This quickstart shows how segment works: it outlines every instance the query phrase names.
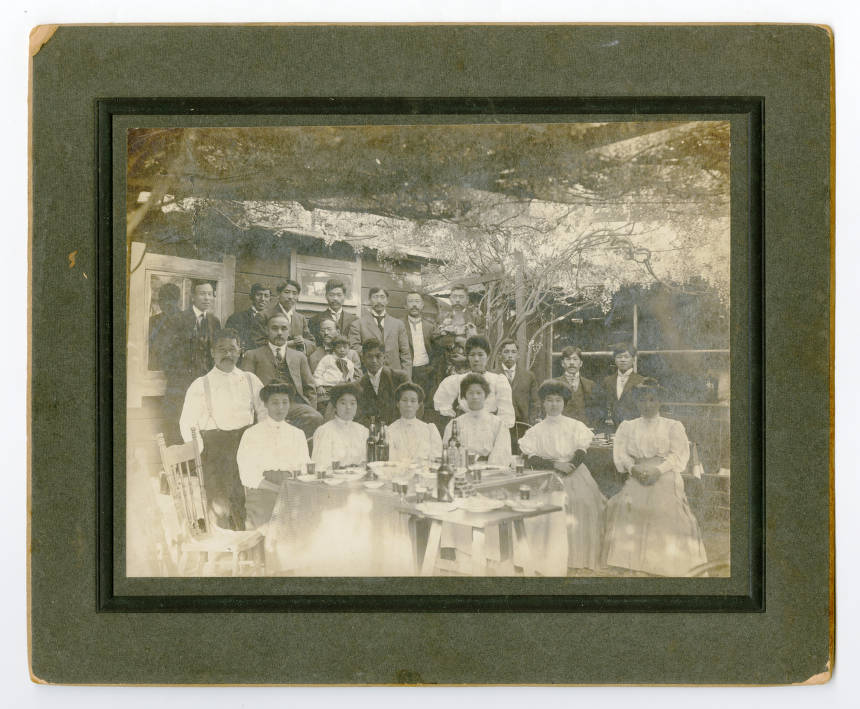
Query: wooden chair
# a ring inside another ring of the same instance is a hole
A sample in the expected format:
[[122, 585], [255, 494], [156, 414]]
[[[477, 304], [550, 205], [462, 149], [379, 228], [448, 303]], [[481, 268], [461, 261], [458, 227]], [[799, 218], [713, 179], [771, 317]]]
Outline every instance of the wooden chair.
[[260, 575], [264, 573], [262, 534], [259, 530], [237, 531], [222, 529], [210, 521], [214, 518], [207, 503], [198, 431], [192, 428], [192, 441], [167, 447], [162, 433], [156, 436], [162, 463], [178, 521], [179, 575], [190, 575], [188, 565], [193, 555], [197, 557], [199, 567], [202, 561], [202, 570], [194, 575], [211, 576], [217, 574], [218, 565], [225, 562], [223, 556], [229, 554], [229, 573], [233, 576], [239, 575], [243, 569], [249, 569], [252, 575]]

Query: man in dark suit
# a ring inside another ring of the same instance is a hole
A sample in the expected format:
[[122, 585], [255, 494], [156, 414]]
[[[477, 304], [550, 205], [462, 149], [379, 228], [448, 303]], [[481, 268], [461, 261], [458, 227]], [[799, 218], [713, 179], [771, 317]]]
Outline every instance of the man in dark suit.
[[267, 342], [266, 321], [265, 310], [269, 303], [271, 295], [270, 289], [258, 283], [253, 283], [250, 292], [251, 307], [246, 310], [234, 313], [228, 318], [225, 327], [233, 329], [239, 333], [241, 340], [240, 345], [243, 352], [262, 346]]
[[[416, 291], [411, 291], [406, 298], [407, 318], [405, 322], [411, 358], [412, 369], [411, 374], [412, 381], [421, 386], [425, 394], [425, 400], [431, 401], [435, 390], [438, 366], [439, 352], [433, 340], [436, 325], [433, 320], [423, 317], [424, 299], [422, 294]], [[426, 412], [433, 411], [432, 407], [427, 407]]]
[[179, 431], [179, 421], [186, 392], [193, 381], [209, 372], [215, 366], [211, 351], [214, 337], [221, 328], [220, 320], [210, 311], [215, 301], [215, 284], [205, 280], [193, 280], [191, 286], [191, 307], [170, 317], [164, 327], [164, 348], [160, 355], [160, 363], [166, 375], [166, 386], [163, 409], [166, 420], [165, 437], [168, 443], [178, 443], [182, 440]]
[[181, 294], [178, 286], [173, 283], [163, 283], [158, 290], [157, 298], [161, 312], [149, 318], [149, 335], [148, 339], [149, 345], [148, 369], [154, 371], [163, 370], [162, 358], [169, 344], [165, 339], [168, 332], [167, 325], [171, 318], [178, 313]]
[[306, 437], [310, 437], [323, 420], [322, 416], [316, 409], [316, 385], [304, 354], [296, 351], [287, 346], [290, 325], [283, 314], [277, 313], [269, 318], [267, 325], [268, 340], [267, 344], [246, 353], [242, 361], [242, 369], [256, 375], [264, 385], [276, 380], [284, 381], [291, 387], [290, 396], [290, 406], [286, 421], [302, 430]]
[[326, 319], [334, 322], [338, 333], [348, 336], [349, 327], [353, 321], [357, 319], [356, 315], [344, 312], [343, 305], [345, 298], [346, 286], [341, 280], [333, 278], [326, 281], [325, 293], [328, 304], [328, 309], [312, 316], [309, 321], [309, 329], [318, 345], [322, 345], [322, 337], [319, 324]]
[[348, 336], [350, 348], [361, 354], [363, 342], [373, 339], [383, 344], [386, 365], [395, 369], [402, 369], [406, 374], [407, 378], [411, 377], [412, 360], [406, 327], [402, 321], [387, 314], [388, 292], [382, 287], [372, 287], [369, 292], [371, 308], [363, 313], [361, 317], [351, 323]]
[[371, 419], [375, 418], [378, 423], [389, 425], [400, 416], [394, 397], [397, 387], [408, 380], [406, 374], [383, 365], [385, 355], [382, 345], [377, 339], [367, 339], [364, 344], [362, 355], [365, 373], [358, 383], [360, 391], [356, 421], [366, 426], [370, 425]]
[[278, 297], [267, 311], [268, 318], [275, 314], [281, 314], [286, 318], [288, 323], [287, 346], [309, 356], [315, 348], [306, 317], [295, 310], [301, 290], [300, 284], [293, 280], [288, 279], [277, 287]]
[[562, 374], [560, 378], [568, 385], [571, 391], [571, 397], [565, 405], [562, 414], [580, 421], [591, 428], [602, 429], [606, 414], [606, 408], [601, 385], [579, 374], [582, 366], [582, 353], [580, 349], [569, 345], [563, 349], [561, 356]]
[[518, 364], [519, 351], [517, 343], [512, 339], [505, 339], [500, 344], [500, 355], [501, 365], [497, 372], [506, 376], [511, 386], [516, 423], [510, 430], [512, 447], [512, 451], [518, 451], [518, 441], [537, 418], [540, 414], [540, 402], [538, 396], [538, 385], [533, 373]]
[[605, 378], [603, 386], [610, 415], [615, 428], [623, 421], [640, 417], [632, 392], [633, 388], [644, 380], [644, 377], [633, 371], [633, 366], [637, 352], [636, 348], [628, 343], [620, 343], [613, 346], [613, 355], [616, 367], [616, 373]]

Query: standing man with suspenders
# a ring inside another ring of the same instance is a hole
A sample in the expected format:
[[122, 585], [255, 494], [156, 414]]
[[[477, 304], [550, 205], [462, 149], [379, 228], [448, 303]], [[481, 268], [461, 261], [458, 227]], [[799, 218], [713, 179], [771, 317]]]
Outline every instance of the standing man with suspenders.
[[209, 372], [193, 381], [186, 394], [180, 420], [180, 431], [185, 441], [190, 441], [192, 426], [201, 432], [202, 446], [201, 458], [206, 496], [216, 525], [229, 529], [243, 530], [245, 511], [244, 491], [239, 475], [236, 456], [242, 433], [258, 419], [265, 418], [266, 412], [259, 395], [262, 385], [257, 375], [236, 368], [240, 353], [240, 340], [237, 331], [227, 329], [221, 331], [214, 336], [211, 350], [215, 365]]

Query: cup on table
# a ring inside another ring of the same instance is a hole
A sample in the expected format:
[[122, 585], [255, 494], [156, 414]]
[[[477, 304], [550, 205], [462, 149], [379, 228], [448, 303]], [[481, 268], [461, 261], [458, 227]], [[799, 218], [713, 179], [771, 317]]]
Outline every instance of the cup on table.
[[314, 462], [307, 462], [305, 465], [306, 474], [309, 475], [315, 475], [316, 472], [315, 467], [316, 467]]
[[472, 450], [467, 449], [465, 456], [466, 464], [467, 468], [474, 466], [477, 462], [478, 457], [476, 452]]
[[421, 485], [417, 485], [415, 489], [416, 495], [416, 502], [419, 504], [424, 502], [429, 499], [428, 490], [425, 486]]
[[515, 470], [515, 474], [519, 476], [524, 474], [524, 459], [522, 455], [513, 455], [513, 465]]

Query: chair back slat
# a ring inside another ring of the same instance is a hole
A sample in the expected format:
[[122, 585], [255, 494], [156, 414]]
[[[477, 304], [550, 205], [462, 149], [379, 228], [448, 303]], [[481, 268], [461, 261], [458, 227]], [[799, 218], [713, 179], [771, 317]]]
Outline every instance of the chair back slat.
[[200, 453], [200, 443], [197, 430], [192, 428], [192, 441], [167, 447], [162, 433], [156, 436], [163, 465], [178, 518], [183, 528], [192, 539], [199, 539], [209, 535], [210, 526]]

